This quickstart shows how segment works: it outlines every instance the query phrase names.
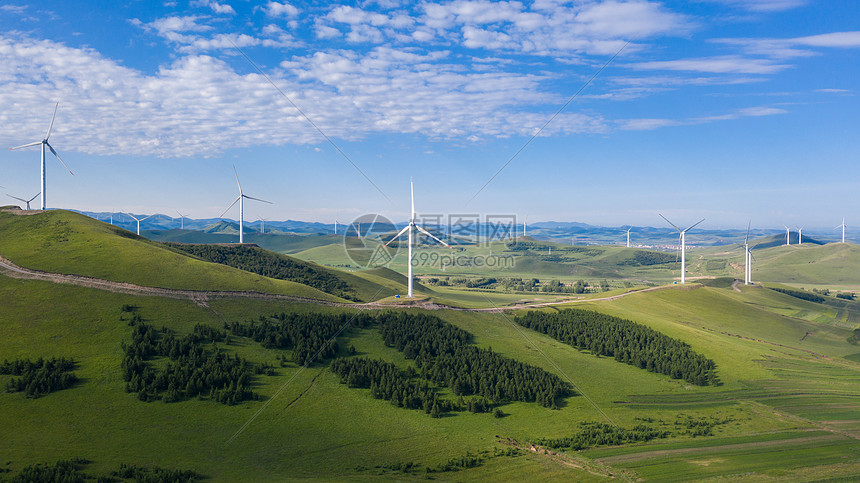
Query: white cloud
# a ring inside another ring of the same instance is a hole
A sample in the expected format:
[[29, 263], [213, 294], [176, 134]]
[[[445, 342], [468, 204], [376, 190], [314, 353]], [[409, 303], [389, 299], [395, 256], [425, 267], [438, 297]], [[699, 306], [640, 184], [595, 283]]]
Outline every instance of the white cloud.
[[788, 41], [797, 44], [818, 47], [832, 47], [845, 48], [860, 47], [860, 31], [850, 31], [848, 32], [836, 32], [811, 36], [794, 38]]
[[17, 14], [23, 14], [27, 10], [27, 6], [23, 5], [16, 5], [8, 4], [6, 5], [0, 5], [0, 11]]
[[300, 12], [298, 8], [288, 3], [281, 3], [273, 1], [269, 1], [263, 8], [266, 14], [267, 15], [273, 17], [285, 17], [289, 18], [296, 17]]
[[688, 17], [667, 10], [660, 3], [644, 0], [616, 1], [585, 1], [574, 5], [539, 3], [529, 7], [518, 1], [456, 0], [443, 3], [424, 3], [412, 11], [377, 12], [349, 6], [336, 6], [319, 22], [329, 27], [348, 26], [352, 35], [346, 34], [351, 41], [378, 43], [412, 41], [427, 42], [434, 40], [460, 44], [468, 48], [527, 53], [539, 55], [574, 55], [583, 53], [601, 55], [615, 53], [629, 38], [645, 38], [656, 35], [683, 35], [691, 29], [691, 23]]
[[212, 9], [215, 13], [220, 14], [224, 14], [235, 15], [235, 11], [229, 4], [223, 3], [219, 3], [213, 0], [196, 0], [191, 3], [191, 5], [202, 6]]
[[821, 88], [823, 89], [818, 89], [814, 91], [817, 92], [822, 93], [841, 94], [849, 94], [852, 92], [851, 91], [847, 89], [831, 88]]
[[709, 0], [713, 2], [717, 2], [744, 9], [755, 12], [772, 12], [788, 10], [808, 4], [808, 0]]
[[[0, 114], [1, 142], [11, 146], [39, 135], [51, 107], [46, 99], [60, 99], [60, 109], [54, 135], [55, 145], [61, 152], [75, 151], [100, 155], [130, 154], [174, 157], [215, 155], [229, 149], [262, 145], [315, 144], [322, 141], [317, 131], [258, 73], [239, 74], [224, 61], [205, 55], [187, 55], [149, 75], [123, 66], [89, 49], [74, 48], [46, 40], [16, 39], [0, 36], [0, 105], [6, 106]], [[378, 133], [416, 133], [433, 138], [460, 140], [529, 135], [549, 118], [544, 109], [532, 106], [559, 105], [564, 100], [542, 91], [542, 75], [499, 72], [467, 72], [454, 62], [448, 63], [448, 51], [422, 54], [380, 46], [363, 57], [350, 52], [314, 54], [295, 58], [268, 74], [331, 138], [356, 139]], [[606, 122], [600, 117], [572, 112], [560, 115], [543, 134], [606, 132]], [[258, 39], [238, 36], [233, 41], [253, 45]], [[223, 37], [217, 35], [198, 42], [224, 43]]]
[[768, 116], [785, 114], [789, 112], [783, 109], [764, 106], [756, 106], [752, 107], [739, 109], [725, 114], [687, 119], [683, 120], [652, 118], [630, 119], [621, 120], [616, 123], [619, 129], [626, 130], [652, 130], [666, 127], [695, 125], [721, 121], [735, 120], [747, 117], [761, 117]]
[[777, 63], [770, 59], [746, 58], [740, 56], [731, 55], [714, 57], [681, 59], [666, 61], [652, 61], [629, 64], [630, 67], [641, 70], [661, 70], [732, 74], [774, 74], [791, 67], [791, 65]]

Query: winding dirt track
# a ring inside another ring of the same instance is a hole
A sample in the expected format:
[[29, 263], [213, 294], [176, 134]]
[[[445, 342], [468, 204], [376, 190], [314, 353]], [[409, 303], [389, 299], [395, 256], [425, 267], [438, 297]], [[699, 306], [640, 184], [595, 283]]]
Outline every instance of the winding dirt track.
[[190, 300], [201, 306], [208, 306], [208, 300], [223, 298], [243, 298], [267, 300], [280, 300], [329, 306], [352, 307], [363, 309], [382, 309], [415, 307], [433, 310], [447, 309], [460, 311], [497, 313], [506, 310], [518, 310], [581, 302], [604, 301], [615, 300], [632, 294], [665, 289], [672, 286], [662, 286], [643, 289], [606, 297], [586, 299], [576, 299], [501, 307], [479, 308], [458, 308], [430, 302], [416, 304], [385, 304], [372, 302], [360, 304], [342, 303], [285, 295], [237, 291], [204, 291], [158, 288], [75, 275], [45, 272], [21, 267], [7, 259], [0, 257], [0, 274], [14, 278], [46, 281], [98, 289], [118, 293], [147, 296], [155, 296]]

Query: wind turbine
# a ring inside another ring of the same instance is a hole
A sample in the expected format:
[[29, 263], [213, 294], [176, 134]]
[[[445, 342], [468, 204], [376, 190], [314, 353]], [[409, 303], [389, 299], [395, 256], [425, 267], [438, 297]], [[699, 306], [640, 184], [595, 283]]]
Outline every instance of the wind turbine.
[[433, 235], [421, 226], [416, 225], [415, 220], [416, 216], [414, 204], [414, 181], [410, 178], [411, 202], [411, 216], [408, 225], [395, 235], [389, 242], [384, 245], [385, 248], [405, 233], [408, 233], [408, 297], [412, 299], [413, 293], [413, 231], [416, 230], [449, 248], [449, 245]]
[[187, 215], [183, 215], [183, 214], [177, 211], [176, 211], [180, 216], [181, 227], [179, 228], [182, 230], [184, 230], [184, 217], [187, 217]]
[[239, 244], [243, 243], [243, 233], [244, 211], [244, 198], [251, 199], [271, 204], [271, 202], [249, 196], [244, 194], [240, 183], [236, 169], [234, 164], [234, 172], [239, 190], [239, 196], [231, 204], [219, 218], [224, 216], [238, 201], [239, 203], [240, 214], [239, 223]]
[[844, 217], [843, 218], [842, 223], [836, 227], [835, 228], [835, 229], [842, 228], [842, 243], [845, 243], [845, 229], [846, 227]]
[[790, 245], [790, 229], [785, 224], [784, 226], [786, 230], [786, 244], [787, 246]]
[[337, 235], [337, 229], [339, 221], [339, 216], [337, 216], [334, 223], [334, 235]]
[[802, 227], [798, 227], [798, 232], [799, 236], [798, 245], [802, 245], [802, 231], [803, 227], [801, 226]]
[[[23, 202], [26, 203], [26, 210], [30, 210], [30, 202], [31, 202], [38, 196], [40, 196], [38, 192], [36, 196], [35, 194], [31, 199], [27, 200], [10, 195], [6, 195], [10, 197]], [[843, 237], [844, 239], [844, 234]]]
[[71, 174], [74, 174], [59, 156], [53, 147], [48, 142], [52, 129], [58, 107], [58, 103], [57, 101], [49, 128], [43, 140], [11, 148], [9, 150], [14, 150], [39, 145], [41, 145], [41, 201], [40, 199], [41, 210], [46, 210], [46, 175], [45, 150], [46, 146]]
[[137, 221], [137, 235], [140, 236], [140, 225], [141, 221], [143, 221], [156, 215], [150, 215], [144, 218], [139, 219], [133, 215], [129, 213], [127, 213], [127, 214]]
[[263, 218], [258, 216], [258, 219], [261, 223], [261, 234], [264, 234], [265, 232], [265, 226], [264, 222], [268, 220], [267, 218]]
[[751, 251], [748, 244], [751, 221], [749, 222], [744, 244], [745, 261], [744, 265], [745, 269], [745, 276], [744, 281], [745, 285], [751, 285], [751, 273], [752, 259], [753, 259]]
[[527, 216], [529, 215], [525, 215], [523, 225], [523, 235], [524, 239], [526, 237], [527, 221]]
[[681, 247], [681, 284], [685, 284], [685, 238], [686, 232], [706, 220], [703, 219], [696, 223], [683, 230], [674, 224], [661, 214], [658, 213], [661, 217], [671, 225], [678, 231], [680, 235]]
[[627, 240], [626, 247], [629, 248], [630, 248], [630, 232], [632, 228], [632, 226], [628, 228], [626, 232], [627, 236]]

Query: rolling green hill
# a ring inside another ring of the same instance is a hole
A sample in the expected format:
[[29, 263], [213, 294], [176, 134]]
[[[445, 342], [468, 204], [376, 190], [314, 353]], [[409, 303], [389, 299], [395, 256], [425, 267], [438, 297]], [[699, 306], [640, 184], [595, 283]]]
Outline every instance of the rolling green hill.
[[[0, 457], [12, 476], [28, 465], [78, 457], [92, 461], [81, 471], [104, 476], [122, 463], [194, 471], [214, 481], [246, 481], [299, 479], [356, 480], [431, 478], [446, 481], [530, 479], [596, 481], [618, 478], [649, 481], [690, 480], [712, 477], [808, 480], [860, 475], [858, 440], [860, 436], [860, 364], [849, 361], [860, 349], [845, 342], [849, 330], [796, 317], [801, 314], [825, 316], [830, 308], [760, 288], [674, 288], [575, 305], [623, 317], [687, 342], [696, 351], [716, 361], [721, 385], [699, 387], [582, 351], [511, 323], [510, 315], [452, 311], [432, 312], [472, 335], [477, 346], [556, 374], [575, 385], [576, 393], [561, 400], [557, 410], [526, 402], [503, 403], [501, 419], [485, 413], [455, 412], [435, 420], [423, 411], [404, 409], [340, 382], [323, 360], [306, 368], [278, 362], [291, 351], [264, 347], [248, 338], [238, 336], [217, 345], [228, 354], [273, 365], [273, 375], [254, 375], [253, 388], [263, 399], [224, 406], [205, 397], [173, 402], [142, 402], [124, 390], [121, 342], [131, 339], [130, 315], [139, 314], [146, 323], [187, 335], [197, 323], [220, 329], [225, 322], [255, 320], [282, 312], [354, 313], [355, 309], [319, 307], [274, 301], [227, 299], [212, 300], [209, 309], [187, 301], [106, 293], [99, 290], [0, 277], [0, 352], [6, 358], [68, 357], [76, 361], [77, 386], [30, 400], [19, 393], [0, 393], [4, 445], [0, 445]], [[627, 428], [640, 424], [670, 433], [666, 438], [632, 445], [599, 446], [584, 450], [529, 451], [529, 442], [571, 436], [583, 422], [609, 422]], [[338, 339], [341, 355], [380, 358], [405, 369], [413, 364], [395, 347], [385, 346], [376, 328], [347, 328]], [[372, 275], [384, 280], [396, 276], [380, 269]], [[704, 428], [705, 436], [693, 436], [690, 427]], [[457, 399], [447, 389], [439, 388], [442, 396]]]
[[55, 273], [71, 274], [159, 288], [198, 290], [245, 291], [290, 295], [325, 300], [340, 300], [334, 296], [308, 286], [293, 282], [268, 278], [222, 265], [202, 261], [170, 249], [120, 228], [68, 211], [53, 210], [30, 215], [19, 215], [0, 211], [0, 255], [25, 268]]

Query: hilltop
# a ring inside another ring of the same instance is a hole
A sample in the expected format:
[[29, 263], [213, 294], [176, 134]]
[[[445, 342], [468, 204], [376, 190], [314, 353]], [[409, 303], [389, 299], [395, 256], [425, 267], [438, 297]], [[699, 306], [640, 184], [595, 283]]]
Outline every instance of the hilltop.
[[[107, 224], [73, 212], [58, 210], [21, 215], [14, 211], [5, 210], [0, 213], [0, 255], [23, 267], [45, 272], [77, 275], [144, 286], [171, 289], [222, 291], [245, 291], [286, 295], [330, 301], [343, 301], [341, 297], [295, 281], [275, 279], [224, 265], [201, 260], [184, 252], [147, 239], [121, 228]], [[283, 260], [303, 267], [306, 272], [337, 279], [357, 298], [370, 297], [375, 293], [385, 296], [390, 294], [391, 290], [350, 274], [273, 254]]]

